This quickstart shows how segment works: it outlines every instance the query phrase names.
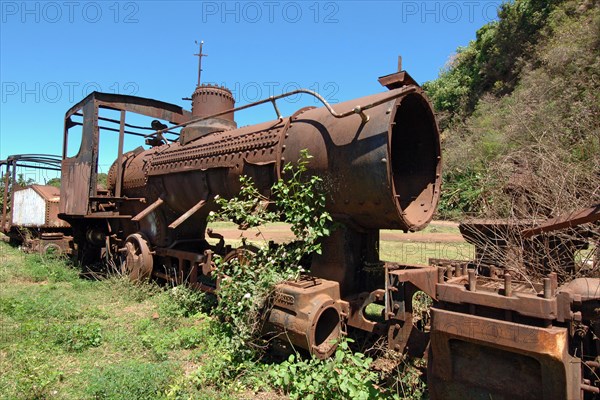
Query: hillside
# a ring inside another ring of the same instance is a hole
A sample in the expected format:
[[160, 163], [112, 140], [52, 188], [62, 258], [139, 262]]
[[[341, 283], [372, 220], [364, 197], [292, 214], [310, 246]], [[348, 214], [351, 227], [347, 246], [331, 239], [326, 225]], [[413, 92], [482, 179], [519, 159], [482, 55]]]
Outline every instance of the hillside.
[[476, 40], [459, 49], [437, 79], [424, 85], [438, 113], [443, 131], [443, 144], [445, 161], [444, 188], [439, 212], [441, 216], [455, 218], [470, 215], [490, 217], [545, 218], [600, 202], [600, 21], [599, 1], [556, 1], [516, 0], [501, 7], [498, 21], [486, 25], [478, 31]]

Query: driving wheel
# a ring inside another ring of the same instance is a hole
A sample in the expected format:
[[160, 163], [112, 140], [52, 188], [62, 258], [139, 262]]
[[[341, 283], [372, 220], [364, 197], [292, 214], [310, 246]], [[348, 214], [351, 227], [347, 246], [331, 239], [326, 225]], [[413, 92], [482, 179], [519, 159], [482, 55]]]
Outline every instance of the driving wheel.
[[152, 274], [153, 266], [153, 257], [150, 251], [147, 241], [138, 232], [127, 237], [125, 244], [125, 256], [121, 266], [121, 272], [125, 275], [129, 276], [130, 280], [135, 281], [141, 281], [148, 280]]

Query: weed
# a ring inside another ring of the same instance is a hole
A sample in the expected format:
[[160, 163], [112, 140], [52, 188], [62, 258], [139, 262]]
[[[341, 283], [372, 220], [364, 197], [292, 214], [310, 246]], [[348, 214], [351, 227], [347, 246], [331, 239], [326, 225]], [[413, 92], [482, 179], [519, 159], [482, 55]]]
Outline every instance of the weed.
[[[170, 383], [183, 376], [179, 365], [188, 365], [191, 351], [199, 352], [203, 341], [202, 314], [191, 318], [180, 316], [188, 313], [178, 313], [172, 317], [154, 318], [154, 314], [163, 307], [176, 309], [180, 308], [165, 290], [151, 284], [137, 285], [122, 279], [112, 278], [102, 281], [83, 280], [64, 260], [43, 264], [37, 255], [23, 254], [4, 243], [0, 243], [0, 267], [7, 283], [0, 292], [0, 398], [14, 399], [75, 398], [163, 398]], [[152, 344], [150, 350], [140, 341], [144, 334]], [[160, 351], [169, 362], [156, 363]]]
[[38, 357], [35, 356], [30, 358], [28, 357], [21, 360], [20, 367], [17, 375], [15, 385], [15, 393], [17, 393], [19, 398], [27, 400], [42, 399], [50, 398], [52, 392], [51, 388], [58, 380], [62, 379], [62, 374], [51, 367], [41, 362]]
[[167, 362], [159, 363], [148, 363], [137, 361], [127, 361], [114, 364], [92, 372], [89, 378], [89, 384], [86, 390], [88, 395], [96, 399], [134, 399], [138, 400], [166, 398], [166, 393], [170, 382], [174, 377], [178, 371], [175, 365]]
[[124, 295], [129, 299], [135, 302], [141, 303], [142, 302], [149, 299], [163, 291], [157, 284], [145, 282], [132, 282], [128, 277], [124, 276], [113, 275], [102, 282], [105, 290], [120, 295]]
[[167, 296], [166, 301], [162, 301], [160, 309], [163, 314], [173, 317], [190, 317], [200, 312], [209, 310], [215, 306], [216, 300], [213, 295], [191, 289], [185, 286], [176, 286], [167, 291]]
[[388, 394], [376, 388], [375, 384], [378, 379], [377, 374], [369, 370], [372, 360], [360, 353], [351, 351], [348, 345], [350, 339], [340, 341], [333, 358], [324, 360], [313, 358], [306, 360], [301, 359], [296, 355], [290, 355], [287, 361], [270, 366], [270, 378], [272, 378], [272, 385], [287, 394], [293, 399], [303, 398], [307, 400], [318, 399], [369, 399], [388, 398]]
[[427, 393], [426, 383], [423, 378], [423, 372], [426, 362], [424, 359], [413, 359], [411, 360], [403, 360], [401, 365], [397, 367], [395, 376], [391, 376], [391, 389], [395, 391], [394, 396], [404, 399], [421, 399], [425, 397]]
[[70, 352], [81, 352], [92, 347], [97, 347], [101, 345], [103, 339], [101, 327], [96, 323], [75, 323], [69, 326], [63, 327], [58, 331], [55, 339], [55, 343]]
[[34, 282], [40, 282], [44, 281], [55, 282], [77, 282], [79, 279], [79, 272], [64, 260], [60, 259], [52, 259], [50, 260], [42, 258], [40, 255], [36, 254], [30, 256], [25, 259], [25, 267], [23, 274], [28, 277]]
[[239, 195], [229, 200], [215, 198], [222, 210], [212, 218], [235, 222], [245, 228], [263, 225], [269, 222], [282, 221], [290, 224], [290, 228], [298, 240], [282, 244], [273, 244], [259, 248], [245, 245], [235, 256], [216, 260], [218, 273], [220, 277], [219, 300], [214, 310], [214, 314], [221, 319], [227, 339], [222, 339], [230, 342], [237, 361], [249, 360], [261, 353], [266, 345], [259, 340], [263, 322], [261, 317], [269, 304], [269, 300], [275, 285], [283, 281], [296, 279], [304, 270], [303, 261], [307, 255], [321, 252], [320, 239], [329, 235], [332, 228], [332, 218], [325, 208], [325, 194], [320, 188], [322, 181], [318, 176], [306, 176], [307, 166], [311, 157], [306, 151], [302, 151], [300, 158], [295, 166], [289, 163], [284, 166], [282, 174], [285, 178], [278, 181], [271, 187], [271, 197], [264, 196], [249, 177], [240, 177], [241, 189]]

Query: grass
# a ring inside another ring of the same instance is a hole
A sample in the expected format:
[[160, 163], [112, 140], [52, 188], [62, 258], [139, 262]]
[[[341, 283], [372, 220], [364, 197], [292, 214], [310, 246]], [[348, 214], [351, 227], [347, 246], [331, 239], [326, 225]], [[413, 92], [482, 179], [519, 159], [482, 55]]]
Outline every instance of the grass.
[[[62, 260], [42, 259], [38, 255], [25, 254], [0, 241], [0, 399], [72, 399], [255, 398], [254, 394], [233, 375], [223, 377], [219, 371], [232, 369], [221, 365], [230, 363], [226, 353], [211, 331], [210, 317], [200, 312], [201, 299], [195, 294], [182, 288], [161, 288], [151, 284], [135, 285], [124, 279], [114, 278], [103, 281], [93, 281], [82, 278], [78, 271]], [[383, 241], [381, 245], [382, 259], [407, 263], [427, 263], [428, 258], [470, 258], [473, 249], [466, 243], [436, 243], [412, 241]], [[248, 370], [241, 375], [252, 380], [267, 365], [236, 365], [235, 370]], [[264, 376], [261, 380], [262, 398], [279, 398], [278, 394], [263, 382]], [[443, 233], [454, 233], [456, 228], [442, 226]], [[377, 319], [381, 310], [371, 310]], [[234, 227], [230, 224], [222, 224], [222, 228]]]
[[92, 398], [99, 399], [147, 399], [164, 398], [172, 382], [194, 368], [203, 350], [200, 346], [206, 318], [203, 314], [187, 314], [169, 292], [151, 285], [134, 285], [123, 279], [113, 279], [106, 281], [91, 281], [80, 278], [78, 272], [61, 260], [45, 262], [35, 255], [25, 255], [4, 243], [0, 243], [0, 374], [0, 399], [34, 399], [49, 398], [72, 399]]

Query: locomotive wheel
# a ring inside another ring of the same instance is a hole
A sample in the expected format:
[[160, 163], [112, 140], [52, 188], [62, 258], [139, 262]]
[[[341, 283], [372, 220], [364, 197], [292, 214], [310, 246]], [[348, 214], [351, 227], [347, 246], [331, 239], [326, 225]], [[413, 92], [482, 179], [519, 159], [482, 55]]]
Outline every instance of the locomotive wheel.
[[153, 267], [153, 257], [150, 251], [147, 241], [140, 234], [136, 233], [127, 237], [125, 244], [125, 256], [121, 266], [121, 273], [129, 276], [130, 280], [135, 281], [144, 281], [149, 279], [152, 273]]

